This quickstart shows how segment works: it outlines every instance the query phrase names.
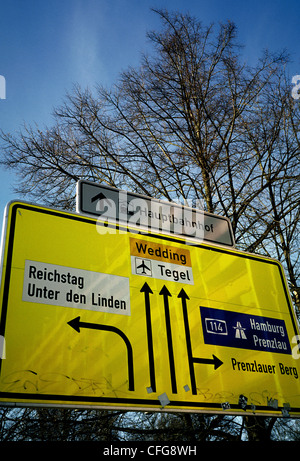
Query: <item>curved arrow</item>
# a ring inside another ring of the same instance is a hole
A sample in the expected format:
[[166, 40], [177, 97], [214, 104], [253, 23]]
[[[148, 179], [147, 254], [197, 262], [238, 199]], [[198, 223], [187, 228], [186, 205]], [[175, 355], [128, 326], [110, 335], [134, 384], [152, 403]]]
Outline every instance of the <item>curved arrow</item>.
[[134, 377], [133, 360], [133, 356], [132, 347], [130, 342], [125, 334], [119, 329], [113, 326], [84, 322], [80, 321], [80, 315], [67, 323], [76, 331], [80, 334], [80, 328], [94, 329], [113, 332], [119, 335], [123, 340], [127, 348], [128, 364], [128, 372], [129, 390], [134, 392]]

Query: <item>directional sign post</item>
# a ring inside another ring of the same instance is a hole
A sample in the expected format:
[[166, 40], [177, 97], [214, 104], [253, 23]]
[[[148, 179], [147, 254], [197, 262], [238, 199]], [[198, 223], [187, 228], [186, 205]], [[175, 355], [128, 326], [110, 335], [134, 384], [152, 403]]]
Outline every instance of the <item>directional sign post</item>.
[[134, 409], [157, 411], [180, 411], [283, 416], [300, 416], [300, 374], [297, 324], [282, 267], [277, 261], [227, 248], [201, 243], [191, 245], [183, 238], [149, 232], [116, 224], [108, 224], [91, 217], [64, 212], [15, 201], [7, 209], [2, 255], [1, 308], [0, 334], [6, 347], [1, 359], [0, 378], [0, 404]]
[[155, 199], [139, 194], [128, 192], [111, 187], [83, 180], [80, 180], [77, 185], [77, 211], [82, 214], [93, 216], [97, 216], [102, 220], [107, 220], [112, 223], [119, 223], [148, 230], [156, 233], [176, 235], [198, 241], [205, 241], [231, 247], [234, 246], [234, 239], [229, 219], [193, 208]]

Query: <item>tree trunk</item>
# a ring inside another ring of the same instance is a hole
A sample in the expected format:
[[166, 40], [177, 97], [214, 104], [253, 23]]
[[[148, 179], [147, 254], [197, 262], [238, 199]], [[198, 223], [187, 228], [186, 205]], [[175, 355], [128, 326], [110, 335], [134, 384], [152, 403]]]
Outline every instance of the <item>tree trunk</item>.
[[245, 416], [245, 427], [247, 431], [248, 437], [248, 441], [271, 441], [271, 435], [272, 429], [276, 421], [276, 418], [270, 418], [251, 416]]

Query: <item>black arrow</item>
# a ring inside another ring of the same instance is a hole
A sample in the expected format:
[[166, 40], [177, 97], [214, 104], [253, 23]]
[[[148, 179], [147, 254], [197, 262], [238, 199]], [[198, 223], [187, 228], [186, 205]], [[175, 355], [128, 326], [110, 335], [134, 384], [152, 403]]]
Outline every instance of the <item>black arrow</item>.
[[188, 359], [190, 374], [191, 381], [192, 393], [196, 395], [197, 393], [197, 389], [195, 376], [194, 363], [209, 364], [213, 364], [215, 370], [220, 367], [224, 363], [219, 359], [213, 355], [213, 359], [197, 358], [193, 357], [192, 350], [190, 333], [188, 317], [187, 308], [187, 301], [189, 297], [183, 288], [178, 295], [178, 298], [181, 298], [182, 302], [183, 314], [185, 330]]
[[177, 387], [175, 369], [175, 363], [174, 359], [173, 346], [171, 328], [170, 315], [169, 306], [169, 302], [168, 297], [169, 297], [173, 296], [171, 294], [165, 285], [164, 285], [159, 294], [164, 296], [164, 300], [165, 318], [166, 324], [166, 328], [168, 348], [170, 368], [171, 383], [172, 387], [172, 391], [173, 393], [177, 393]]
[[[106, 200], [108, 203], [109, 206], [110, 204], [110, 199], [108, 199], [101, 191], [100, 193], [91, 198], [91, 203], [96, 202], [94, 201], [98, 201], [101, 203], [102, 200]], [[100, 209], [100, 205], [96, 204], [96, 210], [100, 213], [102, 214], [107, 212], [108, 210], [108, 205], [102, 207], [105, 209], [101, 210]]]
[[178, 298], [181, 298], [182, 304], [184, 323], [186, 339], [186, 343], [188, 359], [190, 375], [192, 391], [193, 394], [197, 394], [197, 391], [195, 375], [193, 359], [191, 343], [190, 331], [189, 326], [187, 310], [187, 301], [189, 298], [184, 289], [182, 288], [178, 295]]
[[93, 202], [97, 200], [101, 200], [106, 199], [106, 196], [101, 192], [95, 196], [91, 198], [91, 202]]
[[144, 293], [145, 302], [146, 320], [147, 335], [148, 345], [149, 369], [150, 379], [150, 385], [153, 392], [156, 392], [156, 385], [155, 372], [154, 361], [153, 342], [152, 331], [151, 320], [150, 297], [149, 295], [154, 293], [153, 292], [146, 281], [140, 291], [140, 292]]
[[128, 374], [129, 390], [134, 392], [134, 381], [133, 360], [133, 356], [132, 347], [130, 342], [127, 337], [120, 329], [113, 326], [84, 322], [80, 321], [80, 317], [77, 317], [66, 323], [68, 323], [76, 332], [80, 333], [80, 328], [94, 329], [97, 330], [109, 331], [118, 334], [123, 340], [127, 348], [128, 366]]
[[223, 363], [223, 362], [214, 355], [212, 355], [213, 359], [197, 358], [193, 358], [193, 362], [203, 364], [210, 364], [214, 365], [214, 368], [215, 370], [220, 367]]
[[189, 297], [183, 288], [182, 288], [177, 297], [182, 299], [182, 303], [185, 304], [186, 307], [186, 300], [191, 298], [189, 298]]

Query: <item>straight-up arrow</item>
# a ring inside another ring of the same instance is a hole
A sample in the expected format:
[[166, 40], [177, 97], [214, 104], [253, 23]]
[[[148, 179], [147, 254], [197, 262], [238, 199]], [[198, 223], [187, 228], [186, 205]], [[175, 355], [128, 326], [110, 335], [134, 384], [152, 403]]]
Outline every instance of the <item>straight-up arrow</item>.
[[172, 296], [166, 286], [164, 285], [159, 294], [163, 296], [164, 300], [165, 317], [168, 348], [169, 357], [170, 371], [172, 390], [173, 393], [177, 393], [177, 387], [175, 369], [175, 365], [173, 349], [172, 335], [171, 330], [171, 326], [169, 306], [169, 302], [168, 298]]
[[153, 341], [151, 321], [150, 296], [153, 292], [146, 281], [143, 286], [140, 290], [140, 292], [144, 293], [145, 304], [146, 318], [147, 337], [148, 345], [149, 368], [150, 380], [150, 385], [153, 392], [156, 392], [156, 388], [155, 369], [154, 362]]
[[193, 394], [197, 394], [196, 382], [195, 375], [193, 360], [190, 332], [188, 319], [187, 308], [187, 301], [189, 298], [184, 289], [182, 288], [178, 295], [178, 298], [181, 298], [183, 313], [184, 325], [185, 329], [186, 343], [187, 350], [188, 360], [190, 375], [192, 391]]
[[[110, 207], [110, 199], [108, 199], [101, 191], [100, 193], [91, 198], [91, 203], [97, 201], [96, 208], [96, 210], [102, 214], [102, 213], [106, 213], [108, 211], [108, 204]], [[107, 204], [105, 207], [104, 205], [104, 200], [106, 200]], [[102, 204], [103, 206], [103, 210], [100, 209], [100, 205], [102, 209]]]
[[97, 200], [101, 200], [106, 199], [106, 196], [101, 192], [95, 196], [91, 198], [91, 202], [93, 202]]
[[92, 329], [112, 332], [118, 334], [123, 340], [127, 348], [128, 368], [128, 374], [129, 390], [134, 392], [134, 378], [133, 357], [132, 346], [126, 335], [120, 329], [116, 327], [107, 325], [84, 322], [80, 321], [80, 316], [79, 316], [66, 323], [79, 333], [81, 332], [80, 328]]

